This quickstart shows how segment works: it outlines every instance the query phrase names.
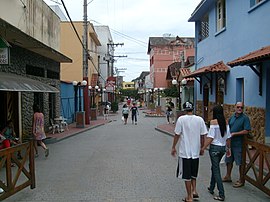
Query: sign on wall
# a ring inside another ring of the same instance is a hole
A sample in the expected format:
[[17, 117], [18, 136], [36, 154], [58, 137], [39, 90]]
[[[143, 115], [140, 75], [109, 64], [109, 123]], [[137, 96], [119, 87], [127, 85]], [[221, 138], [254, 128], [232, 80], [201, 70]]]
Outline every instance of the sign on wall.
[[7, 41], [3, 40], [5, 39], [0, 38], [0, 65], [9, 65], [10, 61], [9, 46], [10, 46]]

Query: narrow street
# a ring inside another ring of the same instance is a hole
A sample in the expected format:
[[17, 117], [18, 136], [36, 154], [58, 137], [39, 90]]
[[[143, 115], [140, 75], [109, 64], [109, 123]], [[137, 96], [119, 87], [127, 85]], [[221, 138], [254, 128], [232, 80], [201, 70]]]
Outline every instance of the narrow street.
[[[32, 190], [28, 188], [5, 200], [6, 201], [103, 201], [123, 202], [148, 201], [181, 201], [185, 196], [185, 191], [184, 182], [175, 178], [176, 159], [170, 156], [170, 152], [172, 141], [172, 137], [160, 132], [156, 131], [155, 127], [159, 124], [165, 123], [165, 118], [150, 118], [144, 117], [144, 113], [140, 113], [138, 125], [132, 125], [130, 119], [128, 124], [124, 126], [120, 115], [111, 118], [113, 121], [97, 128], [92, 129], [54, 144], [49, 144], [50, 152], [50, 156], [46, 160], [40, 147], [40, 155], [36, 160], [36, 188]], [[247, 183], [246, 186], [238, 189], [232, 188], [232, 184], [225, 184], [226, 197], [226, 201], [269, 201], [269, 198], [261, 191]], [[210, 161], [207, 151], [200, 161], [200, 168], [198, 182], [198, 190], [200, 197], [200, 201], [213, 201], [212, 196], [207, 192], [207, 188], [210, 177]], [[238, 179], [234, 175], [233, 180]], [[224, 172], [225, 168], [223, 165], [222, 169]]]

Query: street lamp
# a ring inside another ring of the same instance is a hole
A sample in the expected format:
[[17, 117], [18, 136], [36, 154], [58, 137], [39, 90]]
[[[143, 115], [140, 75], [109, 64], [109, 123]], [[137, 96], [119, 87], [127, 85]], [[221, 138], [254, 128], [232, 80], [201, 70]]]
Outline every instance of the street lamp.
[[76, 81], [74, 81], [72, 82], [74, 87], [75, 95], [75, 111], [77, 111], [77, 92], [79, 89], [79, 111], [82, 111], [81, 98], [81, 88], [83, 88], [87, 85], [87, 81], [85, 80], [84, 80], [80, 82]]
[[95, 87], [90, 86], [88, 87], [90, 91], [91, 94], [91, 90], [93, 95], [92, 98], [91, 106], [93, 109], [93, 107], [95, 103], [95, 91], [98, 91], [99, 90], [99, 86], [96, 85]]
[[172, 84], [174, 85], [178, 85], [178, 94], [179, 98], [178, 96], [178, 102], [179, 110], [181, 110], [181, 89], [180, 85], [176, 79], [175, 78], [172, 80]]
[[160, 92], [163, 91], [163, 88], [154, 88], [154, 91], [158, 93], [158, 106], [160, 106]]

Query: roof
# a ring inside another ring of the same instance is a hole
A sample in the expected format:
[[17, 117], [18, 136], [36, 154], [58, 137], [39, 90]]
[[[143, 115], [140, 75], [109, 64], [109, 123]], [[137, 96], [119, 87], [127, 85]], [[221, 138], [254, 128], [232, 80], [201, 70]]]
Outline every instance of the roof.
[[[190, 74], [191, 72], [189, 68], [181, 68], [180, 70], [180, 74], [183, 78], [184, 77]], [[192, 77], [185, 79], [188, 81], [192, 81], [195, 79]]]
[[191, 15], [191, 16], [188, 20], [188, 22], [194, 22], [200, 20], [205, 14], [209, 12], [210, 7], [216, 2], [212, 0], [202, 0], [195, 9]]
[[56, 88], [52, 86], [37, 80], [32, 79], [21, 75], [14, 74], [2, 72], [0, 72], [0, 91], [6, 91], [25, 92], [44, 92], [55, 93], [59, 93], [59, 90]]
[[28, 35], [17, 28], [0, 18], [0, 36], [6, 40], [8, 42], [16, 45], [31, 51], [43, 56], [51, 59], [60, 63], [61, 62], [71, 63], [72, 61], [71, 59], [56, 50], [41, 42], [34, 38], [29, 35]]
[[245, 65], [264, 60], [269, 60], [270, 58], [270, 46], [265, 46], [267, 47], [262, 47], [261, 49], [251, 52], [250, 53], [236, 59], [232, 61], [227, 63], [227, 65], [232, 66], [230, 67], [241, 65]]
[[189, 45], [194, 45], [194, 41], [195, 41], [194, 37], [178, 37], [180, 36], [173, 37], [169, 37], [163, 36], [165, 37], [149, 37], [148, 48], [148, 55], [150, 52], [152, 47], [155, 46], [166, 46], [170, 45], [175, 46], [179, 45], [179, 43], [182, 43], [184, 45], [188, 44]]
[[191, 77], [195, 77], [212, 72], [226, 72], [230, 71], [229, 67], [225, 65], [223, 61], [220, 61], [220, 62], [207, 66], [200, 68], [185, 76], [184, 77], [186, 78]]

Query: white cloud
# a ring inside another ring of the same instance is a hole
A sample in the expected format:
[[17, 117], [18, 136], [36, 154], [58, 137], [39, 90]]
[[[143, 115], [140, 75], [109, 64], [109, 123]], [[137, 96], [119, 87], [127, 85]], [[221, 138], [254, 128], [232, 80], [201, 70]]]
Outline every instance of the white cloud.
[[[128, 55], [128, 58], [119, 58], [114, 66], [127, 68], [125, 80], [129, 81], [139, 76], [141, 71], [149, 71], [149, 64], [147, 52], [147, 46], [149, 37], [154, 36], [161, 36], [165, 33], [169, 33], [175, 36], [194, 36], [194, 24], [187, 21], [201, 0], [93, 0], [88, 6], [88, 19], [94, 20], [104, 25], [108, 25], [110, 28], [136, 39], [145, 42], [145, 46], [140, 45], [132, 40], [128, 40], [124, 37], [112, 31], [113, 39], [115, 43], [120, 43], [124, 42], [124, 47], [120, 48], [116, 48], [116, 54], [123, 55]], [[64, 0], [66, 6], [71, 16], [72, 20], [83, 20], [83, 0]], [[53, 1], [45, 0], [49, 4], [54, 4]]]

